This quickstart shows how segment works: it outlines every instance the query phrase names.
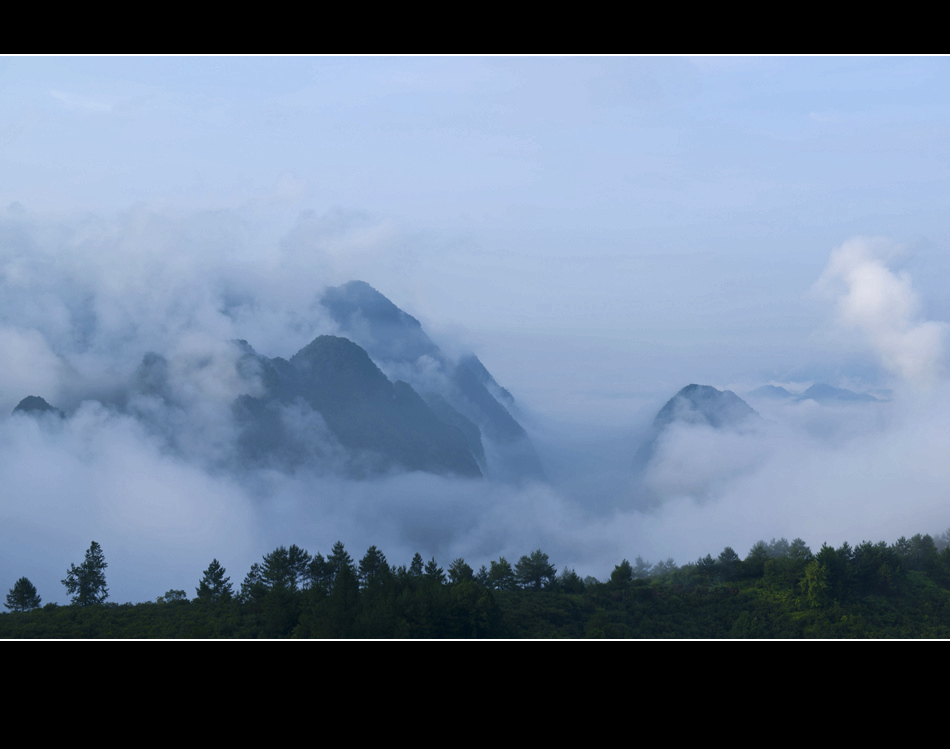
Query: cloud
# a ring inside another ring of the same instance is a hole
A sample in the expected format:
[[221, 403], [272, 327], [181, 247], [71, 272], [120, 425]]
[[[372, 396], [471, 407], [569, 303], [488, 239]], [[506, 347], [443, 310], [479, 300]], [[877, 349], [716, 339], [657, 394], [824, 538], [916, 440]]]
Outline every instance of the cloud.
[[[898, 535], [939, 531], [950, 525], [944, 497], [950, 393], [940, 382], [943, 326], [923, 320], [909, 277], [888, 270], [888, 246], [855, 239], [835, 252], [818, 286], [838, 302], [835, 317], [913, 382], [934, 381], [933, 388], [897, 394], [891, 403], [825, 408], [813, 402], [775, 405], [755, 432], [726, 434], [684, 424], [665, 435], [648, 479], [659, 502], [645, 511], [632, 481], [633, 456], [655, 410], [624, 430], [610, 424], [556, 422], [535, 408], [531, 422], [553, 481], [519, 486], [408, 473], [345, 481], [331, 470], [236, 464], [231, 402], [241, 393], [256, 394], [255, 372], [238, 367], [240, 349], [229, 341], [244, 339], [266, 356], [289, 356], [321, 333], [335, 332], [316, 302], [325, 285], [360, 276], [361, 262], [379, 267], [401, 256], [393, 226], [339, 211], [302, 217], [280, 242], [261, 242], [241, 217], [228, 212], [181, 212], [140, 208], [112, 217], [57, 222], [18, 212], [0, 218], [0, 472], [5, 481], [0, 510], [0, 581], [30, 577], [46, 601], [67, 601], [60, 579], [94, 539], [104, 546], [113, 601], [152, 600], [172, 587], [190, 592], [213, 557], [222, 561], [236, 586], [262, 554], [291, 543], [324, 555], [340, 539], [357, 560], [371, 544], [381, 548], [393, 564], [408, 564], [415, 551], [446, 566], [460, 556], [476, 568], [503, 555], [512, 562], [540, 547], [557, 566], [604, 579], [622, 558], [674, 559], [681, 564], [732, 545], [743, 556], [759, 538], [800, 536], [816, 550], [823, 541], [895, 540]], [[332, 465], [349, 461], [313, 412], [291, 403], [277, 415], [302, 452]], [[8, 415], [16, 402], [32, 393], [71, 413], [67, 420]], [[443, 376], [437, 361], [421, 361], [417, 375], [435, 384]]]
[[846, 331], [858, 331], [871, 346], [885, 368], [905, 381], [917, 386], [932, 387], [945, 374], [946, 323], [921, 319], [920, 304], [909, 275], [905, 272], [894, 273], [887, 264], [899, 256], [901, 249], [887, 240], [858, 237], [849, 240], [834, 251], [824, 272], [814, 287], [818, 292], [836, 299], [838, 325]]

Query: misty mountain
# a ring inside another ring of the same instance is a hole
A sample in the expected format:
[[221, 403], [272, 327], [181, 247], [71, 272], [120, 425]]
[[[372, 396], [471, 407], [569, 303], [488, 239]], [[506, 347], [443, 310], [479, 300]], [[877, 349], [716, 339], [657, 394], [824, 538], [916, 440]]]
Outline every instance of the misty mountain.
[[21, 413], [26, 413], [32, 415], [51, 413], [64, 419], [65, 414], [59, 409], [51, 405], [41, 397], [33, 395], [23, 398], [13, 410], [12, 414]]
[[370, 354], [374, 360], [402, 361], [415, 362], [422, 356], [440, 357], [439, 349], [422, 329], [421, 323], [415, 318], [400, 309], [387, 298], [367, 283], [358, 280], [325, 290], [320, 300], [335, 322]]
[[[234, 403], [234, 412], [241, 429], [240, 450], [246, 462], [292, 468], [309, 462], [336, 463], [336, 468], [350, 474], [367, 475], [386, 470], [407, 470], [476, 477], [482, 475], [470, 443], [472, 426], [451, 414], [439, 416], [406, 381], [390, 381], [359, 345], [345, 338], [325, 335], [314, 340], [287, 360], [280, 358], [269, 359], [256, 353], [245, 341], [239, 342], [244, 351], [239, 367], [249, 372], [257, 369], [265, 393], [259, 396], [243, 395]], [[455, 420], [457, 426], [442, 419]]]
[[846, 389], [836, 388], [826, 384], [820, 383], [812, 385], [796, 399], [800, 401], [810, 399], [822, 403], [863, 402], [867, 403], [880, 401], [876, 398], [866, 393], [857, 393]]
[[[499, 385], [477, 357], [471, 354], [454, 361], [445, 355], [424, 331], [418, 320], [400, 309], [382, 294], [364, 281], [352, 281], [341, 286], [328, 289], [320, 300], [342, 333], [364, 348], [382, 368], [409, 382], [437, 412], [446, 423], [458, 426], [466, 433], [473, 454], [479, 455], [479, 445], [484, 445], [485, 465], [492, 476], [511, 479], [543, 477], [543, 471], [540, 460], [524, 429], [513, 416], [514, 399], [508, 391]], [[473, 425], [479, 432], [477, 446], [474, 433], [467, 424]]]
[[760, 418], [759, 414], [743, 400], [731, 391], [722, 391], [710, 386], [692, 384], [683, 388], [666, 403], [657, 414], [652, 425], [649, 438], [636, 453], [635, 463], [638, 468], [644, 468], [652, 458], [655, 452], [657, 443], [665, 430], [675, 423], [695, 425], [705, 425], [717, 430], [738, 429], [753, 423]]
[[747, 397], [756, 398], [766, 398], [774, 400], [789, 400], [795, 398], [795, 395], [783, 387], [770, 385], [764, 385], [748, 393]]
[[692, 384], [685, 387], [666, 403], [654, 419], [654, 427], [661, 429], [676, 421], [694, 424], [704, 423], [716, 429], [739, 427], [749, 419], [758, 417], [757, 412], [731, 391], [720, 391], [713, 387]]
[[822, 404], [849, 403], [862, 403], [881, 402], [878, 398], [865, 393], [859, 393], [849, 390], [835, 387], [822, 383], [816, 383], [800, 394], [793, 393], [784, 388], [770, 385], [761, 386], [750, 392], [748, 396], [754, 398], [766, 398], [774, 400], [785, 400], [799, 402], [806, 400], [813, 400]]

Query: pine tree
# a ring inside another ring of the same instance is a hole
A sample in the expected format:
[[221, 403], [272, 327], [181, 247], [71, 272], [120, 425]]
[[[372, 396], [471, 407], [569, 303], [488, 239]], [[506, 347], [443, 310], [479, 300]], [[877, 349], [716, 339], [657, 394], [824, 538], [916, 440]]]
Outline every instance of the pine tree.
[[424, 572], [424, 563], [420, 553], [416, 552], [411, 562], [409, 569], [409, 574], [411, 577], [418, 578], [422, 577]]
[[335, 585], [337, 577], [341, 574], [342, 570], [346, 568], [355, 580], [357, 577], [357, 570], [351, 556], [346, 551], [342, 542], [338, 541], [333, 546], [330, 554], [327, 558], [327, 562], [331, 579], [331, 586]]
[[104, 602], [108, 597], [108, 590], [106, 584], [104, 571], [107, 566], [100, 545], [94, 540], [86, 553], [84, 562], [79, 567], [71, 564], [66, 577], [61, 581], [69, 593], [73, 594], [72, 603], [85, 606]]
[[430, 561], [426, 563], [424, 570], [424, 575], [427, 580], [440, 584], [444, 584], [446, 581], [444, 571], [438, 564], [434, 556]]
[[40, 606], [41, 602], [41, 597], [39, 596], [35, 587], [26, 577], [22, 577], [16, 582], [14, 586], [9, 592], [6, 598], [5, 607], [14, 611], [27, 611]]
[[229, 577], [225, 577], [226, 571], [215, 558], [205, 571], [196, 591], [198, 599], [210, 602], [226, 601], [232, 598], [233, 592]]
[[500, 557], [498, 561], [492, 561], [488, 575], [489, 583], [489, 587], [496, 590], [514, 590], [518, 587], [514, 571], [510, 564], [504, 557]]
[[525, 589], [539, 590], [550, 585], [556, 578], [556, 569], [550, 564], [548, 555], [538, 549], [529, 556], [522, 556], [514, 570], [517, 582]]
[[365, 588], [374, 584], [383, 583], [390, 577], [391, 573], [388, 563], [384, 554], [374, 545], [369, 548], [366, 554], [360, 561], [358, 571], [358, 578], [361, 588]]
[[474, 570], [461, 557], [454, 560], [450, 566], [448, 573], [450, 581], [454, 584], [458, 584], [465, 580], [473, 580], [474, 576]]
[[292, 592], [298, 591], [298, 582], [303, 583], [307, 576], [308, 568], [312, 561], [309, 553], [293, 544], [289, 549], [282, 546], [263, 558], [264, 562], [261, 568], [261, 578], [268, 589], [284, 588]]
[[262, 579], [262, 573], [261, 564], [254, 562], [241, 585], [241, 589], [239, 595], [239, 602], [243, 604], [258, 602], [263, 598], [267, 591], [267, 588]]

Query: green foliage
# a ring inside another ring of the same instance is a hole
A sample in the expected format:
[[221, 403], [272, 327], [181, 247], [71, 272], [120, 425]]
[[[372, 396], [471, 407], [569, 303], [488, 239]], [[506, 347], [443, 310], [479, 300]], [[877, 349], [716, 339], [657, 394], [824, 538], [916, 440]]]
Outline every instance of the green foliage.
[[717, 559], [717, 568], [720, 578], [725, 581], [730, 581], [736, 578], [741, 565], [741, 560], [739, 556], [731, 546], [726, 546]]
[[752, 548], [747, 556], [743, 561], [742, 566], [744, 576], [748, 578], [760, 578], [764, 575], [765, 569], [765, 564], [770, 557], [769, 549], [765, 542], [760, 540]]
[[5, 606], [13, 611], [26, 611], [37, 608], [41, 605], [41, 597], [39, 596], [35, 587], [26, 577], [21, 577], [7, 595]]
[[799, 585], [808, 602], [811, 607], [816, 608], [823, 606], [826, 602], [827, 597], [826, 592], [828, 587], [827, 578], [827, 569], [816, 560], [812, 560], [805, 568], [805, 574]]
[[331, 564], [323, 557], [321, 553], [316, 553], [307, 569], [305, 578], [308, 589], [319, 591], [324, 595], [328, 594], [332, 586], [333, 576], [333, 570]]
[[538, 549], [529, 556], [522, 556], [515, 568], [515, 576], [517, 581], [522, 587], [535, 590], [539, 590], [552, 584], [556, 578], [556, 570], [550, 562], [547, 554]]
[[452, 584], [458, 584], [465, 580], [474, 580], [474, 570], [461, 558], [456, 558], [451, 564], [448, 572], [449, 580]]
[[267, 592], [267, 588], [262, 579], [262, 569], [260, 563], [253, 563], [249, 571], [241, 585], [241, 589], [239, 595], [239, 601], [244, 604], [253, 603], [259, 603]]
[[615, 567], [610, 577], [610, 585], [617, 588], [621, 588], [625, 586], [634, 579], [633, 567], [628, 560], [623, 559], [621, 563]]
[[667, 560], [656, 563], [650, 570], [650, 577], [663, 577], [668, 576], [676, 572], [678, 568], [673, 558], [669, 557]]
[[388, 579], [391, 573], [388, 563], [384, 554], [374, 545], [369, 548], [366, 554], [359, 563], [358, 578], [361, 589], [376, 585], [381, 585]]
[[220, 564], [217, 559], [214, 559], [205, 571], [196, 591], [197, 599], [211, 603], [231, 600], [233, 592], [229, 577], [225, 577], [226, 570]]
[[495, 590], [515, 590], [517, 587], [517, 582], [514, 570], [511, 565], [504, 557], [500, 557], [498, 561], [492, 561], [488, 575], [488, 588]]
[[635, 579], [646, 579], [650, 576], [652, 567], [650, 563], [644, 560], [639, 554], [634, 561], [633, 572]]
[[424, 571], [424, 575], [426, 579], [434, 583], [441, 585], [446, 582], [446, 579], [443, 568], [439, 567], [434, 557], [428, 562], [427, 561]]
[[[251, 568], [237, 602], [220, 593], [216, 605], [188, 605], [184, 591], [170, 590], [155, 603], [34, 608], [28, 580], [21, 579], [7, 600], [11, 612], [0, 617], [0, 637], [118, 637], [279, 637], [368, 638], [568, 637], [645, 638], [950, 637], [950, 590], [945, 569], [950, 557], [927, 536], [920, 535], [893, 545], [868, 542], [834, 549], [826, 545], [814, 556], [801, 540], [758, 542], [748, 561], [763, 561], [763, 575], [751, 578], [731, 548], [677, 569], [670, 559], [664, 576], [638, 580], [636, 566], [622, 559], [606, 583], [580, 579], [572, 569], [553, 575], [553, 566], [540, 550], [521, 558], [515, 571], [502, 559], [475, 574], [460, 557], [449, 568], [450, 585], [434, 558], [426, 565], [415, 559], [416, 575], [403, 566], [395, 574], [378, 548], [370, 547], [356, 570], [339, 541], [329, 559], [282, 547]], [[230, 583], [215, 559], [199, 587], [199, 600], [211, 600]], [[296, 591], [291, 559], [306, 559], [307, 588]], [[92, 547], [87, 555], [91, 568], [103, 562], [100, 549]], [[526, 573], [532, 566], [552, 576], [529, 577]], [[737, 575], [731, 580], [726, 569], [739, 564]], [[510, 581], [513, 589], [491, 589]]]
[[351, 577], [357, 579], [357, 571], [354, 563], [350, 555], [346, 551], [342, 542], [339, 541], [335, 543], [327, 560], [328, 575], [330, 582], [329, 588], [332, 590], [338, 576], [346, 569]]
[[585, 586], [583, 581], [577, 573], [572, 569], [564, 568], [558, 576], [557, 581], [557, 587], [561, 592], [569, 594], [581, 594], [585, 591]]
[[73, 596], [72, 603], [82, 606], [86, 606], [104, 602], [108, 597], [108, 590], [106, 584], [104, 571], [108, 565], [105, 561], [100, 545], [94, 540], [85, 555], [84, 561], [80, 566], [71, 565], [62, 583]]
[[302, 583], [307, 576], [311, 559], [309, 553], [293, 544], [289, 549], [282, 546], [265, 556], [260, 571], [260, 579], [265, 588], [272, 590], [282, 588], [295, 593], [298, 589], [298, 582]]

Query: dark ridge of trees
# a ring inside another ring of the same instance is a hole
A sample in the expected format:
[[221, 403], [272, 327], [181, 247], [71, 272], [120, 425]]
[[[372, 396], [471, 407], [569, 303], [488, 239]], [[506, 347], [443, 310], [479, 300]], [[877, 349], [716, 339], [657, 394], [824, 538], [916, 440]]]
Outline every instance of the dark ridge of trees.
[[216, 558], [203, 573], [191, 602], [184, 591], [171, 589], [153, 603], [107, 604], [102, 549], [94, 541], [82, 565], [71, 565], [64, 583], [73, 595], [73, 606], [42, 605], [38, 592], [26, 578], [19, 579], [6, 597], [9, 612], [0, 616], [0, 638], [119, 638], [727, 638], [950, 637], [950, 545], [920, 534], [891, 543], [866, 541], [834, 548], [824, 544], [816, 554], [800, 539], [757, 541], [743, 559], [731, 546], [679, 567], [671, 558], [653, 565], [639, 557], [619, 561], [605, 582], [556, 568], [541, 549], [521, 557], [514, 567], [503, 556], [476, 571], [462, 558], [453, 559], [446, 572], [434, 557], [426, 563], [418, 552], [408, 565], [392, 566], [381, 550], [372, 545], [357, 564], [339, 541], [326, 556], [282, 545], [252, 565], [236, 595], [224, 568]]

